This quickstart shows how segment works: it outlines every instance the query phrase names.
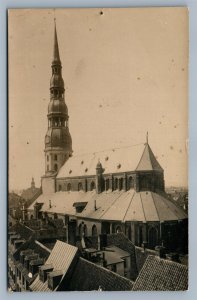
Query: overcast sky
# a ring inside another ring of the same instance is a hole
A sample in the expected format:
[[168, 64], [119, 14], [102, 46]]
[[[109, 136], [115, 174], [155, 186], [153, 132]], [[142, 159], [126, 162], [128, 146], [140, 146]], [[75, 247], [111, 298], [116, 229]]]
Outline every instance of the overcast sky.
[[[188, 84], [188, 22], [187, 9], [181, 8], [142, 8], [138, 9], [104, 9], [101, 16], [101, 9], [61, 9], [55, 11], [60, 54], [63, 68], [63, 76], [65, 83], [65, 100], [68, 107], [70, 131], [72, 137], [74, 154], [91, 152], [118, 147], [123, 147], [145, 142], [147, 130], [149, 134], [149, 143], [159, 162], [165, 171], [165, 179], [166, 185], [187, 185], [187, 150], [186, 146], [187, 136]], [[54, 10], [18, 10], [9, 10], [9, 165], [9, 175], [10, 189], [20, 189], [30, 187], [31, 177], [35, 178], [36, 186], [40, 186], [40, 178], [44, 173], [44, 139], [47, 129], [47, 108], [49, 101], [49, 85], [51, 74], [51, 67], [53, 48], [54, 26]]]

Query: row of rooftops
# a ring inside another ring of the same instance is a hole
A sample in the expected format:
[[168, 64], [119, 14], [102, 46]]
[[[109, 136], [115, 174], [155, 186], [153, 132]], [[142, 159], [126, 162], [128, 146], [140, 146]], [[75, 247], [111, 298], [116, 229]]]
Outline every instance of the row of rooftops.
[[[187, 267], [178, 263], [157, 257], [152, 249], [147, 251], [141, 249], [136, 252], [135, 246], [121, 233], [115, 234], [107, 235], [105, 239], [105, 246], [98, 250], [98, 245], [94, 237], [90, 238], [84, 238], [81, 249], [58, 240], [56, 241], [52, 250], [47, 249], [45, 245], [32, 239], [23, 243], [9, 258], [8, 264], [12, 270], [18, 269], [28, 283], [30, 291], [47, 291], [70, 290], [82, 291], [93, 290], [182, 290], [186, 290], [188, 286], [188, 271]], [[119, 275], [107, 269], [111, 265], [123, 263], [126, 258], [131, 258], [131, 267], [136, 276], [131, 280]], [[95, 262], [89, 257], [96, 254], [104, 254], [103, 258], [104, 264]], [[10, 238], [16, 236], [15, 232], [9, 232]], [[141, 266], [137, 267], [138, 256], [140, 258]], [[142, 256], [144, 261], [142, 264]]]

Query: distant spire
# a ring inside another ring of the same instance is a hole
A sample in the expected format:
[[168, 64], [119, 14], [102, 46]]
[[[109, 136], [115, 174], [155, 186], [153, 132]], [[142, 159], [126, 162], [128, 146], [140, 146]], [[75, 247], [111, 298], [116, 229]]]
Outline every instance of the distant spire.
[[57, 35], [56, 26], [56, 18], [54, 18], [54, 44], [53, 59], [53, 63], [61, 63], [60, 60], [59, 50], [58, 43]]

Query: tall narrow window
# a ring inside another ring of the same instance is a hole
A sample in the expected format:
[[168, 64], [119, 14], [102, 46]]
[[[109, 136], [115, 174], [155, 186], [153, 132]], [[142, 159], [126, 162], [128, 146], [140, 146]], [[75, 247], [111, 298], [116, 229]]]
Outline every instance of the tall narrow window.
[[49, 160], [49, 156], [47, 154], [47, 163]]
[[98, 236], [97, 229], [96, 225], [93, 225], [92, 228], [92, 236], [97, 236], [97, 234]]
[[115, 190], [118, 189], [118, 180], [119, 179], [115, 178], [115, 182], [114, 187]]
[[106, 191], [109, 190], [109, 179], [106, 179], [106, 185], [105, 183]]
[[54, 160], [57, 161], [57, 155], [55, 154], [54, 156]]
[[78, 187], [78, 191], [79, 191], [83, 189], [82, 183], [80, 182], [79, 181]]
[[57, 171], [58, 169], [58, 165], [56, 163], [54, 166], [54, 170]]
[[90, 185], [90, 189], [91, 191], [95, 189], [95, 183], [92, 181]]
[[71, 184], [69, 182], [67, 185], [67, 191], [71, 191]]
[[122, 190], [123, 188], [123, 178], [120, 178], [119, 181], [119, 190]]
[[134, 181], [132, 177], [130, 176], [128, 180], [128, 188], [130, 189], [134, 188]]

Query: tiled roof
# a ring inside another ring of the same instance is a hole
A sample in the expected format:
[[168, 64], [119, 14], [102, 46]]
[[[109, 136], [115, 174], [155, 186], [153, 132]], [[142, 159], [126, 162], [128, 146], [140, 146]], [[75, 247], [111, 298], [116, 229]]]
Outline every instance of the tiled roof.
[[26, 240], [30, 239], [33, 236], [34, 232], [34, 231], [24, 225], [20, 223], [17, 223], [10, 228], [9, 229], [10, 233], [12, 231], [18, 233], [16, 234], [20, 235], [20, 237]]
[[156, 255], [156, 251], [151, 249], [146, 248], [145, 251], [143, 248], [135, 246], [136, 263], [138, 272], [139, 273], [143, 266], [146, 260], [149, 255]]
[[[45, 265], [53, 264], [53, 271], [60, 270], [65, 274], [68, 270], [74, 258], [77, 253], [78, 249], [75, 247], [66, 243], [62, 242], [58, 240], [55, 245], [50, 255], [45, 263]], [[48, 285], [47, 280], [44, 284], [39, 278], [39, 274], [35, 280], [30, 287], [32, 291], [47, 291], [48, 287]]]
[[[132, 221], [140, 221], [144, 222], [151, 221], [162, 221], [181, 220], [187, 218], [187, 216], [185, 212], [173, 202], [161, 195], [153, 192], [143, 191], [145, 192], [137, 192], [133, 189], [128, 191], [109, 191], [98, 194], [94, 191], [84, 192], [83, 191], [77, 192], [58, 192], [47, 195], [41, 195], [36, 201], [39, 203], [43, 203], [41, 211], [44, 211], [54, 213], [60, 213], [79, 216], [87, 218], [105, 220]], [[87, 205], [81, 213], [76, 213], [75, 209], [72, 205], [76, 202], [87, 202]], [[49, 207], [49, 200], [51, 200], [51, 207]], [[95, 211], [95, 201], [97, 209]], [[33, 210], [33, 205], [29, 208]]]
[[88, 261], [80, 257], [79, 259], [70, 280], [67, 287], [67, 290], [72, 291], [91, 291], [98, 290], [100, 287], [104, 291], [127, 291], [132, 289], [133, 283], [132, 281], [121, 276], [102, 267]]
[[159, 257], [149, 255], [146, 260], [144, 265], [141, 270], [138, 277], [135, 282], [133, 288], [134, 291], [183, 291], [188, 289], [188, 268], [184, 265], [164, 259], [160, 259]]
[[62, 167], [58, 173], [57, 178], [72, 177], [79, 176], [96, 175], [96, 166], [99, 160], [100, 161], [104, 170], [104, 174], [115, 173], [127, 172], [131, 171], [140, 170], [153, 171], [151, 170], [163, 171], [156, 159], [149, 145], [147, 144], [139, 144], [126, 148], [114, 149], [95, 153], [87, 154], [76, 156], [71, 157]]

